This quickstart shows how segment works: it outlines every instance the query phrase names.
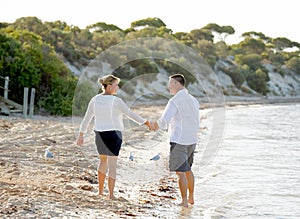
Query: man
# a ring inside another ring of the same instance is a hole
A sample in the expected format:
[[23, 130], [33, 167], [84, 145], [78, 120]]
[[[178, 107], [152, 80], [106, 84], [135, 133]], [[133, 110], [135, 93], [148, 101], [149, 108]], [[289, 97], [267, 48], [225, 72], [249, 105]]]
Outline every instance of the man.
[[199, 115], [199, 102], [191, 95], [190, 95], [185, 87], [185, 79], [183, 75], [179, 74], [176, 74], [169, 77], [169, 83], [168, 88], [171, 94], [174, 95], [168, 102], [160, 119], [153, 124], [156, 128], [167, 129], [168, 127], [170, 142], [170, 148], [169, 167], [171, 172], [176, 172], [180, 191], [182, 199], [181, 206], [188, 207], [188, 203], [194, 204], [194, 175], [191, 169], [193, 161], [194, 152], [197, 141], [197, 137], [199, 129], [199, 124], [200, 120]]

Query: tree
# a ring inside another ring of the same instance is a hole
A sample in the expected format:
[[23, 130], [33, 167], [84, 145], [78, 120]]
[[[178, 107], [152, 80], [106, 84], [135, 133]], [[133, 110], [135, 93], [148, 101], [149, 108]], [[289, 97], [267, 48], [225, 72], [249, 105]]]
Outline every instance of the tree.
[[213, 42], [213, 39], [214, 37], [210, 30], [206, 29], [195, 29], [193, 30], [188, 34], [186, 38], [188, 39], [191, 44], [197, 44], [199, 40], [204, 40], [208, 41]]
[[269, 52], [267, 54], [267, 59], [271, 61], [273, 65], [283, 65], [285, 60], [285, 58], [282, 53], [274, 52], [273, 50], [269, 50]]
[[103, 22], [98, 22], [98, 23], [91, 25], [87, 26], [86, 29], [88, 29], [88, 30], [102, 33], [103, 32], [109, 32], [118, 30], [119, 31], [123, 31], [123, 30], [115, 25], [111, 24], [107, 24]]
[[[38, 104], [40, 107], [45, 109], [51, 114], [56, 115], [67, 116], [72, 114], [72, 104], [74, 95], [75, 87], [76, 89], [77, 79], [73, 76], [69, 76], [67, 77], [57, 78], [52, 80], [52, 84], [51, 88], [47, 94], [42, 97]], [[80, 100], [81, 104], [85, 100]]]
[[220, 33], [221, 31], [221, 26], [217, 25], [219, 24], [214, 23], [211, 23], [207, 24], [207, 25], [203, 27], [203, 29], [207, 29], [212, 31], [213, 32]]
[[245, 80], [244, 76], [243, 75], [242, 70], [240, 66], [234, 66], [230, 67], [227, 67], [219, 69], [225, 73], [230, 76], [233, 82], [237, 88], [241, 88], [242, 85]]
[[225, 42], [227, 36], [235, 33], [235, 31], [233, 27], [228, 25], [224, 26], [219, 26], [218, 24], [214, 23], [210, 23], [208, 24], [204, 27], [201, 29], [207, 29], [214, 33], [215, 33], [219, 36], [218, 37], [220, 40]]
[[226, 43], [222, 41], [218, 41], [220, 42], [215, 43], [215, 51], [216, 49], [215, 53], [217, 57], [217, 58], [221, 58], [224, 59], [228, 56], [229, 52], [228, 49], [229, 51], [229, 49]]
[[277, 37], [279, 38], [272, 39], [272, 43], [274, 46], [276, 51], [280, 52], [281, 51], [282, 51], [287, 48], [292, 48], [294, 45], [294, 43], [288, 39], [284, 37]]
[[255, 73], [248, 76], [247, 81], [248, 85], [254, 90], [264, 95], [266, 95], [268, 91], [267, 84], [268, 78], [267, 73], [266, 73], [260, 69], [259, 69], [255, 71]]
[[137, 30], [133, 32], [131, 32], [126, 35], [126, 39], [133, 39], [141, 37], [157, 37], [157, 36], [165, 38], [173, 38], [172, 34], [170, 33], [173, 32], [169, 29], [163, 26], [158, 28], [150, 26], [148, 27], [146, 27], [140, 30]]
[[259, 39], [249, 38], [251, 37], [247, 37], [235, 47], [240, 48], [241, 48], [245, 55], [246, 54], [254, 54], [252, 53], [260, 54], [265, 51], [266, 47], [263, 41]]
[[5, 28], [9, 26], [9, 23], [5, 22], [0, 22], [0, 29], [3, 28]]
[[[30, 48], [29, 44], [25, 45], [18, 39], [15, 38], [10, 35], [7, 35], [3, 33], [0, 33], [1, 48], [0, 55], [1, 53], [0, 64], [0, 71], [1, 75], [5, 76], [9, 76], [10, 80], [10, 90], [14, 90], [14, 92], [10, 92], [10, 99], [22, 104], [23, 96], [23, 91], [24, 87], [35, 87], [40, 83], [39, 69], [35, 66], [33, 57], [30, 56], [32, 52]], [[31, 38], [36, 37], [35, 35]]]
[[231, 26], [227, 25], [226, 26], [222, 26], [221, 32], [218, 34], [220, 34], [219, 37], [220, 40], [225, 42], [228, 35], [231, 35], [235, 33], [235, 29]]
[[11, 93], [11, 99], [17, 102], [22, 102], [23, 96], [23, 87], [33, 87], [37, 89], [36, 98], [38, 103], [39, 98], [49, 91], [51, 87], [52, 79], [68, 75], [70, 72], [63, 62], [59, 60], [53, 48], [48, 44], [43, 42], [41, 37], [32, 32], [25, 30], [17, 30], [6, 34], [1, 34], [2, 43], [1, 44], [1, 74], [5, 74], [5, 76], [9, 76], [11, 81], [10, 84], [11, 89], [15, 91]]
[[286, 62], [286, 66], [297, 73], [298, 74], [300, 75], [300, 58], [298, 57], [293, 57]]
[[268, 42], [272, 41], [270, 40], [272, 39], [268, 37], [264, 35], [264, 34], [260, 32], [250, 31], [251, 32], [246, 32], [242, 34], [242, 38], [243, 37], [247, 38], [248, 37], [256, 39], [260, 39], [267, 43]]
[[143, 19], [136, 21], [135, 21], [131, 23], [131, 28], [135, 28], [140, 27], [142, 28], [147, 27], [153, 27], [157, 28], [162, 27], [166, 27], [166, 25], [161, 19], [157, 18], [145, 18], [147, 19]]
[[175, 32], [177, 33], [173, 34], [176, 39], [182, 42], [186, 41], [187, 39], [187, 37], [188, 33], [184, 32]]
[[236, 61], [241, 65], [245, 65], [249, 66], [252, 70], [256, 70], [260, 68], [261, 66], [262, 57], [260, 55], [256, 54], [249, 54], [245, 55], [237, 55], [236, 57]]
[[106, 50], [108, 48], [121, 42], [124, 36], [124, 33], [121, 31], [116, 30], [116, 31], [109, 32], [105, 32], [99, 33], [100, 32], [93, 33], [92, 37], [92, 41], [97, 48], [101, 48], [102, 51]]
[[52, 29], [57, 29], [63, 31], [69, 31], [71, 29], [67, 24], [66, 22], [63, 22], [59, 20], [52, 22], [45, 22], [45, 26], [46, 25]]
[[44, 25], [43, 24], [41, 20], [36, 17], [22, 17], [18, 19], [11, 25], [15, 28], [13, 29], [26, 30], [33, 32], [37, 34], [42, 35], [42, 33], [46, 32], [47, 31], [47, 27]]
[[213, 69], [213, 67], [216, 61], [216, 49], [215, 45], [211, 42], [206, 40], [199, 40], [197, 44], [193, 46], [198, 52], [209, 64]]

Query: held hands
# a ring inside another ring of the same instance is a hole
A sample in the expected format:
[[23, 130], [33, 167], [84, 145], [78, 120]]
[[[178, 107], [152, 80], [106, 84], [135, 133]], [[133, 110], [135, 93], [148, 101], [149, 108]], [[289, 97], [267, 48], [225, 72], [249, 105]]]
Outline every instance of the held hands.
[[159, 127], [157, 122], [151, 122], [147, 120], [144, 124], [147, 126], [148, 126], [149, 130], [152, 131], [157, 131]]

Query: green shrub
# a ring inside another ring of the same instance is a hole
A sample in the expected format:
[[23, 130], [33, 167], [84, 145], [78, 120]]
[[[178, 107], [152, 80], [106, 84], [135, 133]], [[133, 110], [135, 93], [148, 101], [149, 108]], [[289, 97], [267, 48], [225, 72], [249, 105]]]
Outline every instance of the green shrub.
[[91, 98], [98, 93], [100, 93], [94, 87], [91, 82], [87, 81], [79, 83], [78, 83], [76, 88], [75, 91], [73, 101], [72, 114], [75, 116], [84, 116], [85, 113], [88, 106], [88, 104]]
[[300, 74], [300, 58], [298, 57], [294, 57], [290, 59], [286, 62], [286, 66], [297, 73]]
[[268, 91], [267, 85], [268, 77], [266, 73], [260, 69], [258, 69], [255, 73], [248, 76], [247, 80], [249, 87], [261, 94], [266, 95]]
[[70, 78], [65, 78], [53, 79], [52, 82], [51, 90], [46, 96], [41, 98], [39, 102], [40, 107], [44, 108], [47, 112], [53, 115], [70, 116], [72, 113], [72, 106], [74, 93], [76, 85], [76, 81], [74, 77], [68, 77]]

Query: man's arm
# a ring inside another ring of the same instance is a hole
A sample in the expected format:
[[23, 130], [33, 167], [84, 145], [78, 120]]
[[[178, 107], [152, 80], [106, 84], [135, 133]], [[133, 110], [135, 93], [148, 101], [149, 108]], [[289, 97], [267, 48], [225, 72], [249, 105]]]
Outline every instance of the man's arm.
[[165, 108], [163, 113], [161, 117], [155, 122], [154, 123], [154, 128], [155, 126], [157, 130], [159, 128], [163, 129], [167, 129], [167, 127], [170, 121], [175, 115], [177, 112], [177, 108], [175, 104], [171, 101], [169, 101]]

